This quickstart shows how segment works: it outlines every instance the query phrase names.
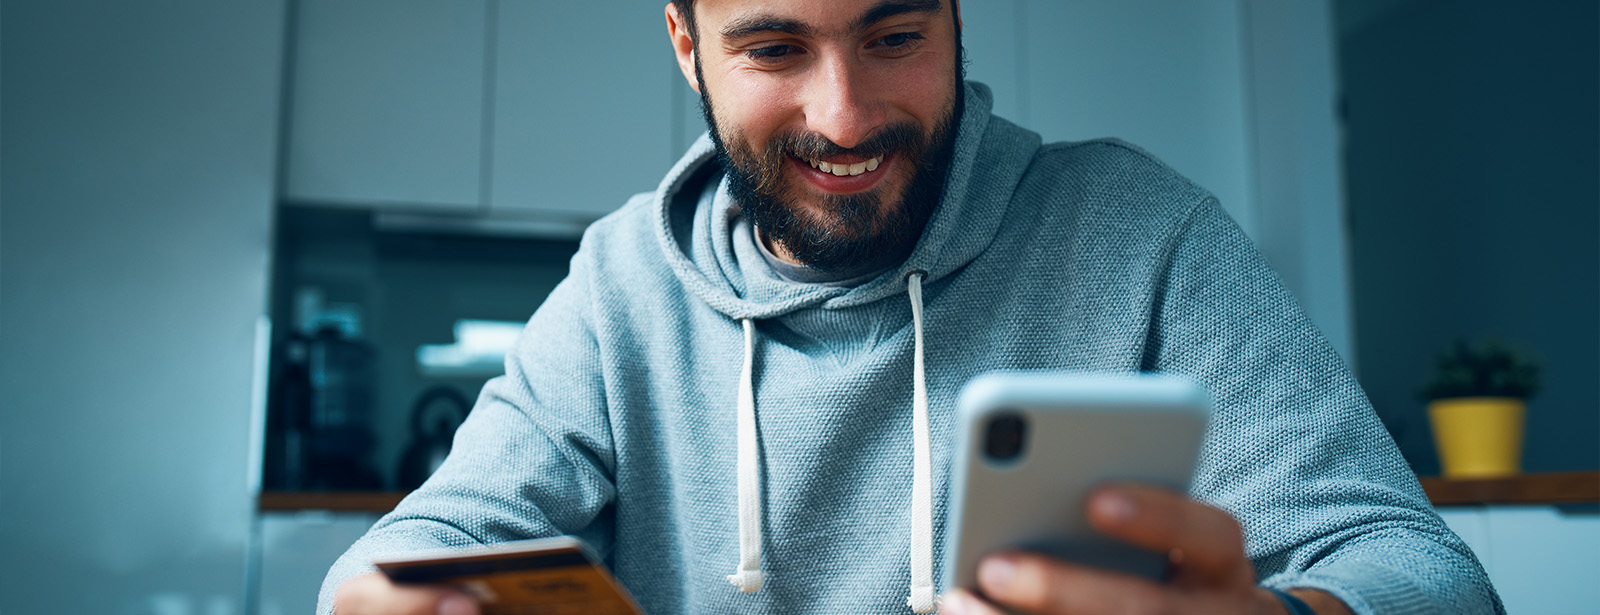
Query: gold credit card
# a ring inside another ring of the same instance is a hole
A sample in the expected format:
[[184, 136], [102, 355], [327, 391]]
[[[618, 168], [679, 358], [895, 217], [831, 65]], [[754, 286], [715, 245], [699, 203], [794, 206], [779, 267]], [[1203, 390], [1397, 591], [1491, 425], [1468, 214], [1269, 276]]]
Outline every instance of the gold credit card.
[[374, 560], [374, 564], [396, 584], [439, 584], [452, 586], [475, 597], [482, 605], [482, 615], [640, 615], [642, 611], [626, 590], [618, 583], [581, 540], [569, 535], [471, 548], [436, 550]]

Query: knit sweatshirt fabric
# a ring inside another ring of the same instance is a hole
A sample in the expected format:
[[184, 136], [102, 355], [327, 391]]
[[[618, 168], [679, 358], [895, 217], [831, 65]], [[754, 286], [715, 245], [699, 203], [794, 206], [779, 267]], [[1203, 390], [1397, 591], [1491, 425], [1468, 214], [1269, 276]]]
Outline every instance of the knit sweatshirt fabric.
[[[339, 558], [324, 582], [317, 612], [328, 615], [339, 583], [371, 570], [374, 556], [566, 534], [588, 540], [647, 613], [909, 613], [912, 468], [913, 335], [905, 274], [924, 270], [922, 294], [933, 479], [934, 579], [943, 579], [956, 397], [963, 384], [978, 373], [1002, 369], [1177, 373], [1204, 383], [1215, 404], [1190, 495], [1233, 514], [1244, 529], [1246, 551], [1263, 586], [1317, 588], [1337, 596], [1359, 614], [1505, 612], [1475, 555], [1440, 521], [1346, 366], [1214, 197], [1133, 146], [1112, 139], [1042, 145], [1039, 136], [992, 115], [988, 88], [968, 82], [945, 191], [908, 261], [860, 285], [834, 286], [788, 282], [770, 270], [748, 236], [734, 233], [737, 205], [714, 189], [722, 176], [708, 138], [697, 141], [653, 193], [641, 194], [587, 230], [567, 276], [533, 315], [506, 362], [506, 374], [487, 383], [443, 466]], [[754, 393], [759, 452], [763, 588], [744, 594], [726, 580], [739, 561], [735, 410], [745, 350], [744, 318], [755, 322]]]

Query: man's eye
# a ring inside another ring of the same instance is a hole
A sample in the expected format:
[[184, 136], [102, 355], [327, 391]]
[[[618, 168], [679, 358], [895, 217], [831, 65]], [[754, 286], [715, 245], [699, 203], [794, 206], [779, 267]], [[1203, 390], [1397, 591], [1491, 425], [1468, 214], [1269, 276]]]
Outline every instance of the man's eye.
[[923, 39], [923, 36], [914, 32], [907, 32], [888, 35], [880, 39], [881, 44], [887, 47], [893, 48], [906, 46], [915, 42]]
[[752, 59], [758, 61], [772, 61], [781, 59], [788, 55], [795, 50], [792, 45], [774, 45], [753, 49], [747, 50], [747, 55]]

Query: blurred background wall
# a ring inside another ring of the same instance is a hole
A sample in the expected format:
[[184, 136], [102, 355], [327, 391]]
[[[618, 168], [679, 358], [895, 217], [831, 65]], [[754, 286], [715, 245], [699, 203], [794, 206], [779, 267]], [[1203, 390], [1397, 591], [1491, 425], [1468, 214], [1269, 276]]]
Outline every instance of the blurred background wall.
[[[232, 614], [308, 612], [326, 565], [400, 493], [395, 463], [408, 445], [413, 400], [437, 385], [471, 396], [492, 372], [425, 370], [415, 358], [419, 344], [448, 344], [459, 319], [525, 320], [564, 271], [576, 232], [635, 192], [649, 190], [703, 128], [696, 98], [672, 64], [658, 0], [553, 3], [530, 0], [258, 0], [252, 3], [7, 0], [0, 8], [0, 613]], [[1415, 469], [1426, 475], [1438, 469], [1416, 396], [1431, 354], [1455, 336], [1500, 335], [1545, 357], [1548, 387], [1531, 408], [1526, 469], [1538, 471], [1600, 468], [1600, 410], [1596, 397], [1600, 271], [1596, 18], [1593, 1], [1279, 0], [969, 0], [962, 5], [971, 78], [994, 87], [996, 113], [1057, 141], [1117, 136], [1138, 144], [1216, 193], [1357, 373]], [[283, 424], [273, 395], [288, 374], [283, 348], [306, 325], [296, 307], [303, 290], [319, 292], [374, 358], [369, 448], [362, 451], [375, 499], [285, 493], [282, 487]], [[1562, 582], [1600, 570], [1600, 533], [1593, 518], [1544, 507], [1454, 513], [1451, 520], [1484, 556], [1514, 612], [1563, 613], [1600, 600], [1592, 583]]]
[[1434, 357], [1455, 339], [1497, 338], [1535, 353], [1544, 367], [1546, 388], [1530, 401], [1523, 467], [1531, 471], [1591, 469], [1600, 461], [1600, 200], [1600, 43], [1600, 3], [1572, 1], [1504, 2], [1489, 0], [1430, 1], [1348, 0], [1337, 4], [1346, 144], [1345, 151], [1359, 372], [1364, 387], [1420, 474], [1437, 474], [1438, 466], [1419, 392]]
[[248, 528], [255, 512], [251, 493], [252, 407], [258, 328], [265, 303], [273, 219], [285, 7], [283, 1], [130, 3], [53, 1], [7, 2], [0, 9], [0, 158], [0, 515], [0, 613], [238, 613], [242, 610]]

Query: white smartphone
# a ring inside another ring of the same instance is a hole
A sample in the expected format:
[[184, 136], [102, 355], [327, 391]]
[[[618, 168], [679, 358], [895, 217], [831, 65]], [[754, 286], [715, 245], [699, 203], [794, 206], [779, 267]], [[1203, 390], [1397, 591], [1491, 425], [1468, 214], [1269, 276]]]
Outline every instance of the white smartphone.
[[1143, 550], [1096, 533], [1087, 523], [1084, 500], [1093, 487], [1105, 481], [1135, 481], [1187, 492], [1211, 410], [1209, 394], [1199, 385], [1182, 377], [1158, 375], [1095, 375], [1055, 372], [1004, 372], [981, 375], [968, 383], [959, 399], [949, 535], [955, 537], [947, 551], [945, 587], [977, 590], [976, 567], [982, 558], [1000, 550], [1019, 549], [1158, 580], [1167, 572], [1167, 554]]

